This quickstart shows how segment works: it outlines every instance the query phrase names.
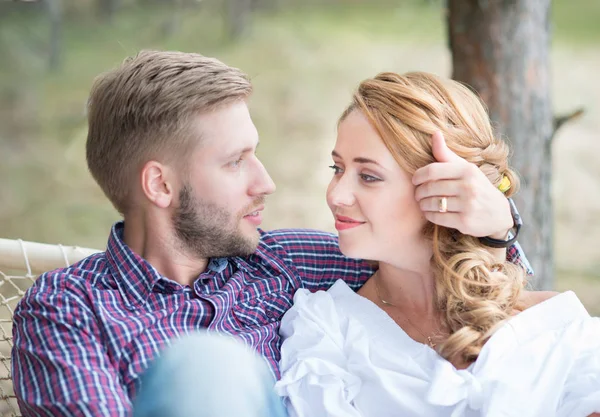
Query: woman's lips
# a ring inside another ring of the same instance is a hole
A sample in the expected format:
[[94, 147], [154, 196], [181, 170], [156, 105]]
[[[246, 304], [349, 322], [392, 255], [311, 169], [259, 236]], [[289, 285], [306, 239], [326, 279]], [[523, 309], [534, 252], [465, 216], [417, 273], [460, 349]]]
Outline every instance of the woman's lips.
[[335, 227], [337, 231], [345, 230], [357, 227], [365, 223], [365, 222], [360, 221], [344, 216], [335, 216]]

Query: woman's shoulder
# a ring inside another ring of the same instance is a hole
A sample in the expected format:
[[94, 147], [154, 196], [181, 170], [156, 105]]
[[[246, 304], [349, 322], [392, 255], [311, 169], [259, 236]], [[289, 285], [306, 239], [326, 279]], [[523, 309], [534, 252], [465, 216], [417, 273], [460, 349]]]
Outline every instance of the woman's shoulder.
[[561, 293], [554, 291], [530, 291], [526, 290], [521, 293], [516, 309], [519, 311], [523, 311], [540, 304], [553, 298]]
[[321, 290], [313, 291], [303, 288], [297, 290], [294, 295], [293, 300], [294, 307], [299, 308], [309, 305], [313, 306], [315, 304], [329, 304], [334, 303], [339, 300], [354, 296], [355, 294], [353, 290], [342, 279], [338, 279], [327, 291]]
[[321, 290], [314, 292], [304, 289], [298, 289], [294, 295], [292, 307], [285, 314], [281, 322], [280, 333], [285, 337], [301, 328], [310, 328], [314, 330], [319, 329], [326, 332], [336, 332], [345, 320], [344, 310], [339, 308], [339, 304], [347, 297], [354, 295], [354, 292], [342, 280], [338, 280], [327, 292]]
[[597, 329], [600, 319], [594, 320], [574, 292], [568, 291], [560, 293], [552, 291], [524, 291], [515, 307], [515, 314], [507, 323], [520, 341], [534, 341], [540, 336], [552, 332], [574, 337], [578, 334], [588, 333], [590, 328]]

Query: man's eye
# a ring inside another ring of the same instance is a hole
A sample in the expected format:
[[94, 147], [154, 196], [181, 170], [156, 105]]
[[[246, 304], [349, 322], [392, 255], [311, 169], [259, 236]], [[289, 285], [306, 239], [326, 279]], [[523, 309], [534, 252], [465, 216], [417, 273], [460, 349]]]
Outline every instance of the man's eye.
[[342, 168], [339, 167], [335, 165], [328, 166], [334, 171], [334, 175], [335, 175], [339, 174], [343, 172]]
[[230, 163], [230, 166], [234, 168], [236, 168], [240, 166], [243, 161], [243, 158], [239, 158], [239, 159]]

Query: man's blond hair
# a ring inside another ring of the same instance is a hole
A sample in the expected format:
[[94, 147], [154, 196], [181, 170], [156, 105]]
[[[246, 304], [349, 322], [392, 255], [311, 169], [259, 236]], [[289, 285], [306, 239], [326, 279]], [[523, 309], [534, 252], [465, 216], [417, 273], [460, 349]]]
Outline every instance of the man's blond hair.
[[191, 132], [192, 121], [197, 115], [236, 101], [245, 99], [252, 93], [252, 86], [247, 76], [239, 70], [226, 65], [219, 60], [192, 53], [157, 51], [143, 51], [138, 54], [128, 58], [118, 67], [97, 77], [94, 82], [88, 104], [88, 120], [89, 128], [86, 147], [86, 158], [91, 174], [118, 211], [123, 213], [128, 209], [131, 184], [139, 169], [151, 159], [170, 162], [175, 161], [182, 167], [186, 166], [186, 155], [198, 142], [197, 133]]

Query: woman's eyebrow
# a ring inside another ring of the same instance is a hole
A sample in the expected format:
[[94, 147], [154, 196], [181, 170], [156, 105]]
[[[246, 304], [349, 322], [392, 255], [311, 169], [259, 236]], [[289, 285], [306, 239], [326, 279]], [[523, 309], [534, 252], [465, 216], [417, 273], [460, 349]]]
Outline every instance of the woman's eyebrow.
[[[372, 159], [363, 157], [357, 157], [353, 159], [353, 162], [364, 164], [374, 164], [380, 166], [381, 166], [378, 162]], [[332, 156], [342, 159], [343, 159], [335, 150], [333, 151], [332, 152]]]

